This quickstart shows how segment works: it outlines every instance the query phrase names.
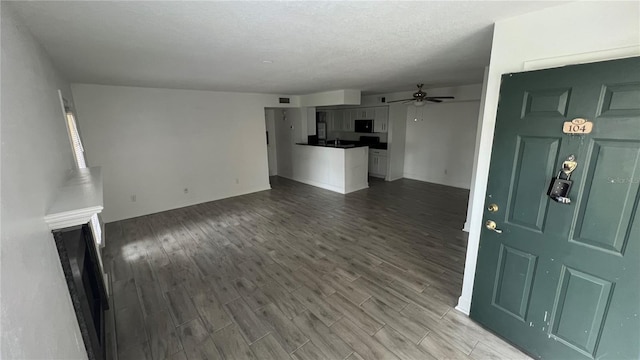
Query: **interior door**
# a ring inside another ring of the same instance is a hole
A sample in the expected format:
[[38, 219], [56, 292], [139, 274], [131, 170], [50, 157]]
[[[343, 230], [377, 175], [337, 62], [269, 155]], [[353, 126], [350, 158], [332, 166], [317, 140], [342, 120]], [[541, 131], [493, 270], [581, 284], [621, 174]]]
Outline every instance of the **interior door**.
[[[484, 228], [481, 236], [470, 317], [537, 357], [551, 359], [640, 359], [640, 223], [638, 210], [640, 178], [640, 57], [538, 71], [503, 75], [489, 176], [484, 221], [494, 221], [497, 229]], [[574, 182], [568, 196], [572, 202], [567, 204], [556, 202], [546, 195], [551, 180], [559, 171], [564, 160], [573, 153], [578, 164], [570, 179]], [[594, 124], [590, 134], [572, 135], [563, 134], [563, 122], [582, 117]]]

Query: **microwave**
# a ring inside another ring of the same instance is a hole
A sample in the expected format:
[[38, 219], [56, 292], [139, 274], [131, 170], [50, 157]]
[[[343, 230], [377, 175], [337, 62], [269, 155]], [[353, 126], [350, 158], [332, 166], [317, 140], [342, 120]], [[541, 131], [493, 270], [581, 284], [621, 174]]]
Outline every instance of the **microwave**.
[[372, 133], [373, 131], [373, 120], [355, 120], [354, 128], [355, 132], [360, 133]]

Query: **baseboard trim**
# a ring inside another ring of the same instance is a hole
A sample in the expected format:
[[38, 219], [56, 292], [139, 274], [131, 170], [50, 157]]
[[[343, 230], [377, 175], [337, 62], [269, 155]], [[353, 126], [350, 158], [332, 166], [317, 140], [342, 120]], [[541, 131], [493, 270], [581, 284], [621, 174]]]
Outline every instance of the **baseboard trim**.
[[156, 209], [149, 211], [145, 211], [137, 214], [129, 215], [122, 217], [116, 217], [112, 219], [103, 217], [105, 224], [108, 223], [140, 217], [177, 209], [198, 205], [204, 203], [222, 200], [254, 193], [264, 191], [271, 190], [271, 187], [269, 183], [265, 185], [247, 189], [239, 192], [230, 194], [226, 194], [220, 197], [216, 197], [212, 198], [199, 200], [192, 203], [188, 203], [176, 205], [165, 208]]
[[311, 180], [298, 178], [279, 175], [279, 176], [295, 181], [316, 187], [328, 190], [339, 193], [344, 194], [346, 193], [344, 188], [327, 184], [322, 183]]
[[460, 296], [458, 302], [457, 306], [455, 307], [455, 311], [456, 310], [468, 316], [469, 316], [470, 312], [471, 299], [463, 298], [465, 297]]
[[460, 186], [447, 183], [432, 181], [409, 174], [405, 173], [403, 176], [403, 178], [434, 184], [447, 186], [450, 187], [470, 191], [470, 187]]
[[399, 177], [389, 178], [385, 180], [387, 181], [394, 181], [399, 180], [403, 178], [403, 176], [397, 176]]
[[345, 192], [345, 194], [369, 188], [369, 185], [367, 181], [366, 183], [357, 185], [353, 187], [348, 187]]

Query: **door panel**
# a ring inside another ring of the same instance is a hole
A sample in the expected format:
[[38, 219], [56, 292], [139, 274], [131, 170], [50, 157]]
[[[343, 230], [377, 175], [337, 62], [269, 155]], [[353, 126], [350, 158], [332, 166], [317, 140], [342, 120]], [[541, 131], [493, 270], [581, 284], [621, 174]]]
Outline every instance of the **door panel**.
[[590, 357], [594, 355], [595, 346], [598, 342], [608, 309], [610, 297], [613, 286], [611, 282], [568, 267], [563, 267], [552, 315], [551, 329], [550, 333], [553, 337], [580, 352]]
[[537, 256], [520, 251], [507, 246], [502, 245], [499, 259], [498, 260], [498, 270], [494, 287], [493, 304], [521, 321], [525, 322], [526, 312], [528, 308], [529, 298], [533, 283], [533, 277], [535, 269]]
[[[640, 200], [640, 57], [620, 60], [580, 65], [503, 76], [487, 188], [486, 204], [497, 204], [499, 211], [485, 211], [484, 221], [496, 221], [498, 232], [482, 228], [471, 310], [471, 317], [536, 357], [554, 359], [640, 359], [640, 229], [638, 207]], [[578, 166], [571, 176], [570, 204], [561, 204], [550, 199], [546, 193], [552, 178], [558, 174], [564, 160], [571, 154], [576, 155]], [[594, 123], [593, 133], [580, 135], [562, 134], [563, 122], [582, 117]]]
[[590, 169], [586, 177], [587, 181], [581, 198], [587, 199], [580, 204], [573, 240], [579, 243], [587, 244], [603, 250], [611, 251], [621, 255], [628, 239], [632, 216], [637, 210], [640, 179], [634, 182], [634, 178], [640, 178], [639, 162], [640, 158], [640, 142], [601, 140], [595, 140], [591, 149]]
[[525, 92], [525, 100], [523, 104], [522, 118], [525, 118], [529, 116], [542, 116], [544, 117], [555, 116], [565, 117], [568, 106], [569, 97], [571, 90], [570, 88], [566, 88], [562, 89], [544, 89]]
[[[549, 180], [553, 174], [557, 158], [560, 140], [558, 137], [522, 137], [518, 136], [516, 159], [509, 195], [509, 209], [507, 217], [509, 223], [516, 224], [534, 231], [542, 233], [549, 199], [544, 192], [548, 187]], [[538, 191], [531, 191], [531, 186], [536, 186]]]
[[607, 85], [603, 86], [603, 89], [601, 101], [601, 106], [598, 112], [598, 115], [607, 116], [630, 116], [628, 117], [640, 116], [640, 102], [637, 100], [640, 99], [640, 83], [626, 83], [628, 84]]

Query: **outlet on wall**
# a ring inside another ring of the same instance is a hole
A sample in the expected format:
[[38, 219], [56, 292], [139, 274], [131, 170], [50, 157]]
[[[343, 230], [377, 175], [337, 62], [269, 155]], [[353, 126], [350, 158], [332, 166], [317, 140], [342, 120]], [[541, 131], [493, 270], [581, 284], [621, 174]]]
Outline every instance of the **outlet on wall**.
[[239, 184], [239, 180], [237, 177], [235, 180], [236, 185], [237, 184]]
[[184, 194], [187, 194], [189, 191], [189, 189], [185, 187], [183, 191], [184, 191]]
[[131, 196], [131, 200], [132, 202], [136, 202], [136, 195], [134, 194], [132, 195]]

